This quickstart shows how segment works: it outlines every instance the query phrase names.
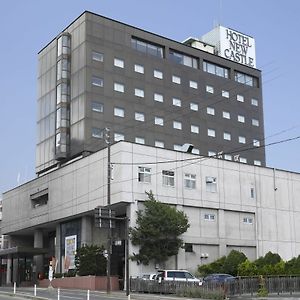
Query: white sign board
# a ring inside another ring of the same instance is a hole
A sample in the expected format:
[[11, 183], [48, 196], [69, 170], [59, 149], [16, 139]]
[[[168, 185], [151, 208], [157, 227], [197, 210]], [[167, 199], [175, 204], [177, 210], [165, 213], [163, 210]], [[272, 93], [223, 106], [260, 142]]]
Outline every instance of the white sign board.
[[65, 237], [65, 269], [75, 269], [75, 256], [77, 248], [77, 236], [75, 235], [71, 235], [73, 236], [69, 236]]
[[220, 33], [219, 31], [220, 37], [220, 44], [219, 55], [225, 58], [248, 66], [256, 69], [255, 41], [254, 38], [251, 37], [234, 30], [221, 26], [219, 27]]

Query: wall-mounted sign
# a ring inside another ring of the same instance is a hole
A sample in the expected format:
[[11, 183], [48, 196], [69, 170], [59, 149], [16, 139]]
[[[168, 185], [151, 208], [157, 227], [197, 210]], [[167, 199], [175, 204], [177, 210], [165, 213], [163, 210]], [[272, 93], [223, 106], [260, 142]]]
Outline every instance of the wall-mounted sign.
[[65, 237], [65, 270], [74, 269], [75, 269], [75, 258], [77, 247], [77, 236], [75, 235], [71, 235], [73, 236], [69, 236]]

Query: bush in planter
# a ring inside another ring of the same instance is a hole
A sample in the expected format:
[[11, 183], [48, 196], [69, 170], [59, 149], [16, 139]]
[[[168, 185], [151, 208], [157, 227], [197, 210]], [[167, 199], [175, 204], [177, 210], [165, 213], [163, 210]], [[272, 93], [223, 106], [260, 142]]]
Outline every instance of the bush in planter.
[[70, 270], [62, 275], [65, 277], [75, 277], [77, 272], [78, 271], [71, 269], [73, 270]]
[[106, 263], [107, 263], [106, 259], [103, 254], [104, 250], [105, 250], [103, 246], [92, 245], [88, 246], [89, 245], [84, 245], [78, 249], [75, 258], [75, 262], [77, 274], [81, 276], [92, 275], [100, 276], [102, 275], [106, 275]]
[[63, 274], [61, 273], [54, 273], [53, 276], [55, 278], [62, 278], [63, 276]]

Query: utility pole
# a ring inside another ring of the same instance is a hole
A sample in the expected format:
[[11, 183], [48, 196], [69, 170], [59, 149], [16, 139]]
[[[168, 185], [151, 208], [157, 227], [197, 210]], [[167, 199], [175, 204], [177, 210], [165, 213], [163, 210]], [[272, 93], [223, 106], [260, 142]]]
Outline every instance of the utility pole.
[[[110, 187], [111, 181], [111, 156], [110, 149], [111, 143], [110, 128], [105, 127], [105, 141], [107, 145], [107, 156], [108, 154], [107, 161], [107, 207], [109, 212], [109, 216], [110, 216], [111, 208], [110, 210], [111, 202], [111, 189], [110, 191], [111, 185]], [[110, 280], [111, 274], [111, 248], [112, 232], [111, 224], [112, 222], [110, 218], [109, 220], [108, 236], [107, 247], [107, 255], [108, 253], [107, 262], [107, 293], [111, 293], [111, 284]]]

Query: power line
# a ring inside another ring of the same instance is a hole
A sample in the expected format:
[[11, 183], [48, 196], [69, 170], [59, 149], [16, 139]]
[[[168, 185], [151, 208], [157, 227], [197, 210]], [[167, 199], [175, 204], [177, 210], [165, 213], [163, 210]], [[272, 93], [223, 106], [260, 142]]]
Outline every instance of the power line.
[[[189, 161], [200, 160], [204, 158], [202, 157], [209, 158], [219, 158], [217, 157], [221, 154], [215, 154], [217, 155], [208, 156], [204, 156], [189, 158], [183, 159], [169, 160], [165, 161], [147, 162], [142, 162], [126, 163], [112, 162], [112, 164], [117, 165], [153, 165], [164, 164], [180, 162]], [[300, 136], [295, 136], [297, 137], [290, 138], [267, 144], [258, 146], [254, 146], [242, 149], [234, 150], [226, 152], [222, 152], [222, 155], [229, 154], [233, 154], [243, 152], [260, 148], [265, 148], [265, 147], [283, 143], [288, 142], [299, 139], [300, 137]]]

